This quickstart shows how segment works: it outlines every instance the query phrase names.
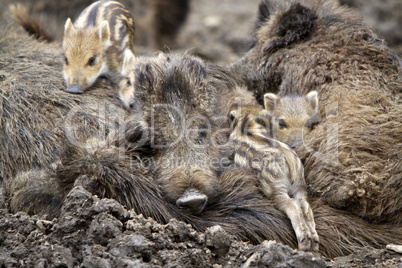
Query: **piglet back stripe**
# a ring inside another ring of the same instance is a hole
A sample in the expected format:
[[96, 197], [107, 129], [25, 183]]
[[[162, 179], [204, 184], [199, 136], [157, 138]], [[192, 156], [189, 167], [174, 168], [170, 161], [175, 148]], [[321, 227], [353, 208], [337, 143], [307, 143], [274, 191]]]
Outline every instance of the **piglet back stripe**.
[[112, 40], [120, 40], [124, 38], [128, 33], [128, 24], [126, 20], [131, 17], [131, 13], [126, 10], [125, 10], [123, 6], [118, 3], [114, 2], [110, 2], [107, 6], [104, 7], [104, 12], [102, 15], [102, 20], [107, 20], [109, 23], [109, 27], [111, 31], [112, 35], [111, 34]]
[[85, 25], [88, 26], [96, 26], [97, 22], [98, 11], [100, 6], [100, 2], [94, 4], [91, 8], [88, 13], [87, 18]]

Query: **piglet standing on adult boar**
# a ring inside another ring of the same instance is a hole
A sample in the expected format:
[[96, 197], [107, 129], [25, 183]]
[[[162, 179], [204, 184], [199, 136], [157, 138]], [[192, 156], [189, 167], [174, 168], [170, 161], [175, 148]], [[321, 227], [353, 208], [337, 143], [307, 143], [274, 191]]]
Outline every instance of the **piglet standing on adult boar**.
[[134, 54], [134, 21], [129, 11], [125, 9], [123, 5], [114, 1], [99, 1], [92, 4], [83, 11], [74, 23], [68, 18], [65, 25], [63, 44], [64, 56], [64, 63], [63, 72], [67, 87], [67, 92], [82, 94], [101, 76], [107, 76], [111, 81], [115, 81], [121, 70], [123, 54], [125, 50], [131, 50]]

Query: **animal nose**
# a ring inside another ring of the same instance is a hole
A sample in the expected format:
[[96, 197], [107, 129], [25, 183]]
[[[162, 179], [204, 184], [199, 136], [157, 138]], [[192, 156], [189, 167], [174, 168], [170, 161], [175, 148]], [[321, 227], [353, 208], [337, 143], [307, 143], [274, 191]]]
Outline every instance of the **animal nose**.
[[302, 144], [302, 141], [300, 140], [296, 140], [294, 141], [290, 144], [291, 149], [292, 148], [293, 149], [297, 147]]
[[176, 205], [181, 208], [188, 209], [191, 213], [196, 214], [200, 214], [204, 209], [206, 205], [208, 199], [206, 195], [196, 190], [187, 190], [184, 195], [176, 201]]
[[74, 84], [72, 85], [69, 87], [68, 87], [66, 91], [70, 93], [76, 94], [80, 94], [84, 93], [82, 89], [80, 88], [78, 84]]

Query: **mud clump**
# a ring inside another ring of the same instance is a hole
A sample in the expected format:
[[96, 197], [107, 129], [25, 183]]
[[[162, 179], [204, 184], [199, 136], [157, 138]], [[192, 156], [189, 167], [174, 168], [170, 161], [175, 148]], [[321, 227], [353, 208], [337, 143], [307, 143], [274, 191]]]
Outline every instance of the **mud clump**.
[[319, 257], [315, 256], [313, 253], [309, 253], [292, 250], [290, 247], [279, 244], [274, 241], [265, 241], [260, 244], [255, 252], [246, 262], [243, 267], [309, 267], [314, 268], [327, 267], [325, 261]]
[[398, 253], [391, 250], [383, 249], [375, 249], [370, 247], [366, 247], [350, 255], [342, 257], [337, 257], [332, 261], [328, 263], [329, 267], [337, 268], [344, 267], [364, 267], [371, 268], [378, 267], [376, 268], [397, 267], [402, 267], [402, 254]]
[[231, 238], [225, 231], [221, 226], [217, 225], [207, 229], [205, 233], [205, 244], [216, 256], [221, 257], [226, 255], [230, 248], [231, 244]]

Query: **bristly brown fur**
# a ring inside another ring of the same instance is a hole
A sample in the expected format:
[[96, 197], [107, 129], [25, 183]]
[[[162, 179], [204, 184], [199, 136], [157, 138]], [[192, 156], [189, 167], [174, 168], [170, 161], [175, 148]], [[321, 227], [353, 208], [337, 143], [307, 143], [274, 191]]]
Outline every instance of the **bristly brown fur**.
[[27, 11], [26, 7], [18, 3], [18, 4], [10, 6], [10, 10], [12, 19], [25, 29], [25, 31], [30, 35], [35, 37], [36, 39], [45, 41], [50, 42], [54, 41], [54, 37], [44, 28], [42, 23], [40, 22], [38, 18], [29, 15]]
[[[321, 123], [308, 135], [304, 137], [304, 146], [298, 146], [297, 151], [305, 166], [306, 178], [310, 193], [318, 197], [323, 197], [331, 206], [352, 212], [370, 221], [402, 223], [402, 132], [397, 130], [402, 128], [401, 94], [402, 90], [402, 62], [385, 44], [383, 40], [376, 35], [348, 8], [338, 6], [331, 1], [290, 0], [288, 1], [264, 0], [260, 3], [260, 12], [255, 33], [255, 45], [241, 60], [231, 66], [232, 70], [240, 75], [250, 91], [254, 92], [261, 104], [266, 92], [274, 92], [282, 96], [292, 94], [303, 95], [313, 90], [318, 92], [320, 105]], [[302, 34], [299, 25], [312, 25], [308, 34]], [[289, 23], [289, 18], [299, 17], [300, 21]], [[277, 45], [278, 38], [288, 40]], [[283, 27], [287, 27], [289, 31], [283, 31]], [[287, 38], [287, 34], [293, 35]]]
[[227, 89], [232, 81], [220, 78], [228, 75], [224, 69], [208, 65], [195, 57], [160, 54], [157, 58], [137, 58], [125, 73], [131, 76], [131, 87], [126, 88], [124, 83], [124, 91], [131, 91], [127, 94], [119, 94], [129, 96], [124, 102], [136, 104], [131, 107], [134, 113], [141, 111], [146, 122], [160, 138], [159, 143], [154, 144], [155, 148], [162, 148], [156, 150], [155, 168], [156, 178], [169, 201], [191, 210], [196, 214], [201, 212], [206, 201], [215, 198], [218, 188], [216, 170], [211, 169], [211, 163], [219, 158], [219, 152], [213, 147], [212, 136], [221, 126], [220, 121], [225, 121], [225, 114], [220, 104], [219, 92]]

